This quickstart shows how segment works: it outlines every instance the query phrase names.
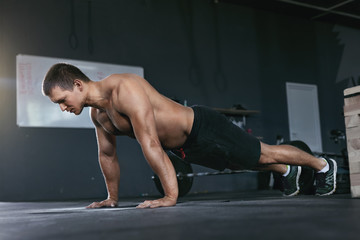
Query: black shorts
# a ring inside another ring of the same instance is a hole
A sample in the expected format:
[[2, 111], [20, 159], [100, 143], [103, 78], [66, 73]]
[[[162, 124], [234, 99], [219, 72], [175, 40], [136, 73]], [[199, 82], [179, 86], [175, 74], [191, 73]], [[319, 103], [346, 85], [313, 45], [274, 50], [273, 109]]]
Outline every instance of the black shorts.
[[258, 165], [261, 148], [259, 140], [232, 123], [227, 117], [209, 108], [200, 106], [193, 106], [192, 108], [194, 112], [194, 120], [191, 132], [185, 143], [180, 149], [172, 150], [173, 153], [181, 157], [187, 162], [196, 164], [219, 170], [223, 170], [231, 165], [235, 165], [250, 169]]

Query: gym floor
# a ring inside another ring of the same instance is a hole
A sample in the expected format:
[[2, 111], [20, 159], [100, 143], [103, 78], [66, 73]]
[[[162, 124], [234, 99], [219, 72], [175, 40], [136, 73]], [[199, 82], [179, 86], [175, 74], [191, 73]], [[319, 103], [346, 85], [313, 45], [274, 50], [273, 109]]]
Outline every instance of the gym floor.
[[25, 239], [47, 239], [77, 239], [176, 239], [281, 239], [359, 239], [360, 231], [360, 199], [352, 199], [349, 194], [339, 194], [323, 197], [303, 195], [290, 198], [282, 197], [281, 193], [275, 190], [263, 191], [227, 193], [190, 194], [180, 199], [176, 207], [153, 209], [135, 209], [136, 205], [145, 198], [120, 199], [119, 208], [109, 209], [88, 210], [83, 208], [92, 201], [52, 202], [0, 203], [0, 240]]

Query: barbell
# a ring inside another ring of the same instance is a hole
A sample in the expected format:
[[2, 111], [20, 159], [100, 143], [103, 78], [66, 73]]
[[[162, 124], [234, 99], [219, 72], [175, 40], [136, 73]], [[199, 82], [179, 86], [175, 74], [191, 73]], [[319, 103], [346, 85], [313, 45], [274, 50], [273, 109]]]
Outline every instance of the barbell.
[[[169, 157], [174, 166], [177, 178], [179, 191], [179, 196], [181, 197], [187, 194], [190, 190], [192, 186], [194, 177], [213, 176], [218, 175], [222, 175], [237, 174], [244, 173], [257, 172], [259, 171], [247, 170], [229, 170], [209, 172], [205, 172], [193, 173], [193, 170], [190, 164], [184, 161], [175, 155], [171, 154], [168, 154]], [[153, 175], [152, 178], [155, 183], [157, 190], [163, 195], [165, 195], [159, 178], [157, 175]]]

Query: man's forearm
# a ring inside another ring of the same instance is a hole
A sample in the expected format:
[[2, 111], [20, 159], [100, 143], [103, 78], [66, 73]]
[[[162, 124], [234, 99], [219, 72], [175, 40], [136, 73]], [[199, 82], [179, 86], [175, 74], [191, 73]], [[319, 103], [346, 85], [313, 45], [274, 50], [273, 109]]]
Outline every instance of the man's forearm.
[[118, 194], [120, 175], [120, 169], [118, 161], [116, 156], [112, 157], [103, 156], [99, 156], [99, 158], [101, 169], [103, 174], [107, 189], [108, 194], [108, 198], [112, 199], [113, 200], [118, 201]]
[[162, 186], [164, 190], [165, 196], [172, 198], [176, 200], [178, 196], [178, 188], [176, 174], [173, 166], [170, 160], [167, 155], [160, 146], [153, 146], [148, 148], [143, 148], [143, 150], [145, 157], [149, 163], [154, 172], [159, 176]]
[[159, 176], [165, 193], [165, 196], [172, 198], [176, 200], [178, 197], [178, 187], [176, 173], [174, 168], [171, 162], [166, 153], [163, 153], [164, 162], [166, 166], [158, 173], [162, 176]]

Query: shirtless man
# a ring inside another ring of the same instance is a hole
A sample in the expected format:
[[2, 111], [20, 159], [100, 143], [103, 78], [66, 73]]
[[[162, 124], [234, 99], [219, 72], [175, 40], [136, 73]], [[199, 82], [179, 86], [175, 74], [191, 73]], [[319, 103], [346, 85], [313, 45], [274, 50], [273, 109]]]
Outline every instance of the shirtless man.
[[146, 201], [138, 205], [138, 208], [175, 206], [179, 194], [175, 170], [164, 149], [178, 149], [185, 161], [194, 163], [218, 169], [260, 168], [278, 172], [284, 175], [285, 185], [285, 195], [296, 195], [299, 191], [298, 181], [301, 171], [301, 166], [309, 166], [318, 171], [317, 178], [317, 195], [330, 195], [335, 191], [336, 183], [336, 161], [329, 159], [322, 159], [316, 158], [294, 147], [286, 145], [276, 146], [271, 146], [261, 142], [234, 125], [222, 115], [205, 107], [185, 107], [169, 99], [158, 92], [143, 78], [134, 74], [114, 74], [98, 82], [92, 81], [77, 68], [68, 64], [61, 63], [53, 65], [46, 75], [43, 84], [43, 94], [49, 97], [51, 101], [59, 105], [62, 111], [66, 111], [79, 115], [85, 107], [91, 107], [91, 117], [96, 129], [99, 162], [103, 173], [109, 197], [105, 201], [91, 203], [87, 208], [113, 207], [117, 206], [120, 174], [120, 170], [116, 150], [116, 135], [125, 135], [136, 139], [140, 145], [145, 158], [153, 170], [159, 177], [164, 190], [164, 197], [156, 200]]

